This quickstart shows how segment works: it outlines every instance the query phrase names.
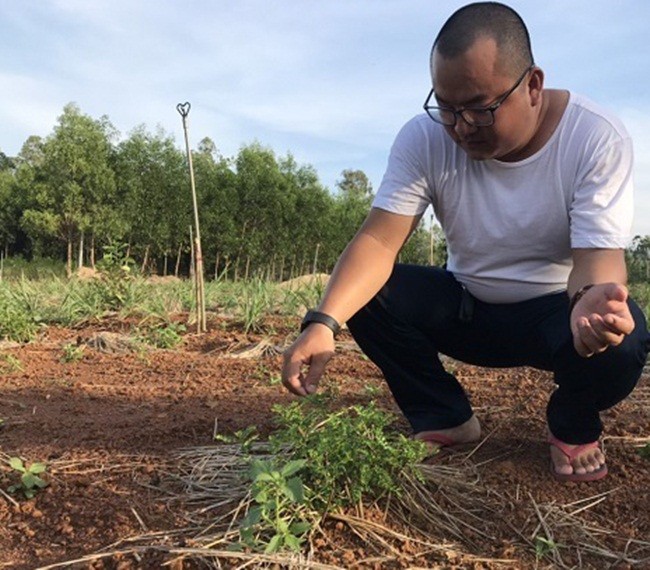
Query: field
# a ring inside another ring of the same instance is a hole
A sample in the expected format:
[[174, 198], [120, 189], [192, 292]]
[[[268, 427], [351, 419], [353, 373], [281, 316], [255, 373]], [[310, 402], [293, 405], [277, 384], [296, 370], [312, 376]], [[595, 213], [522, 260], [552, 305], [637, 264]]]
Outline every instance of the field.
[[[135, 279], [124, 282], [20, 282], [2, 285], [4, 323], [14, 323], [1, 334], [19, 342], [4, 342], [0, 354], [0, 568], [158, 568], [167, 563], [171, 568], [650, 568], [650, 457], [650, 369], [630, 398], [604, 415], [610, 476], [596, 483], [560, 485], [550, 477], [543, 408], [553, 385], [549, 374], [527, 368], [503, 370], [484, 369], [446, 360], [467, 388], [485, 434], [480, 445], [427, 458], [422, 465], [423, 481], [406, 485], [406, 495], [383, 497], [329, 510], [314, 523], [299, 552], [264, 553], [264, 549], [232, 550], [247, 501], [246, 452], [268, 458], [267, 437], [278, 429], [275, 405], [286, 406], [297, 400], [279, 385], [280, 353], [296, 334], [300, 314], [321, 294], [322, 283], [286, 287], [260, 282], [207, 284], [208, 332], [198, 336], [191, 325], [191, 285], [181, 281], [154, 283]], [[398, 413], [377, 370], [359, 351], [347, 332], [343, 332], [321, 388], [332, 415], [357, 405]], [[22, 457], [25, 467], [41, 461], [47, 467], [40, 476], [49, 484], [28, 500], [21, 488], [10, 494], [18, 472], [8, 464], [11, 457]], [[361, 447], [360, 434], [350, 434], [349, 456]], [[390, 432], [408, 435], [405, 423], [397, 416]], [[256, 426], [259, 439], [247, 438], [249, 426]]]

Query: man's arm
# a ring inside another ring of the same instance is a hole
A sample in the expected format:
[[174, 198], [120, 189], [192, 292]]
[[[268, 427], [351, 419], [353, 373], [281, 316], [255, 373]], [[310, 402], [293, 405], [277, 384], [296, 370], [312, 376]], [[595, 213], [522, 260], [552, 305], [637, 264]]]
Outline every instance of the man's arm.
[[626, 286], [627, 274], [623, 249], [573, 249], [573, 266], [568, 283], [568, 293], [571, 299], [586, 286], [591, 285], [573, 306], [570, 316], [570, 324], [576, 351], [584, 358], [604, 351], [610, 346], [617, 346], [634, 328], [634, 322], [627, 304], [628, 291]]
[[[333, 272], [323, 297], [317, 310], [324, 313], [343, 323], [369, 302], [389, 278], [399, 251], [419, 222], [420, 216], [404, 216], [373, 208], [360, 229], [341, 255]], [[283, 385], [292, 392], [299, 395], [306, 395], [316, 391], [319, 379], [334, 351], [333, 333], [327, 326], [312, 322], [285, 353], [282, 374]], [[304, 366], [309, 367], [305, 374], [302, 370]]]

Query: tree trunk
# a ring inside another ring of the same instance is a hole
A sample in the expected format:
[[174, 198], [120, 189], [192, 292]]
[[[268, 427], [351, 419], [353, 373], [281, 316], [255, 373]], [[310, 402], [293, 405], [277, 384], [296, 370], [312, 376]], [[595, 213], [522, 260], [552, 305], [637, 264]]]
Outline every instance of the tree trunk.
[[73, 246], [71, 232], [68, 232], [67, 243], [67, 249], [66, 270], [66, 274], [69, 279], [72, 275], [72, 266]]
[[83, 266], [84, 250], [84, 235], [82, 231], [80, 234], [79, 242], [78, 261], [78, 268], [82, 268]]
[[284, 279], [284, 269], [285, 263], [285, 259], [284, 255], [281, 259], [280, 267], [279, 272], [279, 280], [281, 283]]
[[95, 235], [93, 232], [91, 235], [90, 256], [90, 263], [93, 270], [95, 269]]
[[166, 251], [164, 254], [163, 272], [163, 276], [167, 276], [168, 266], [168, 254]]
[[250, 260], [250, 256], [247, 256], [247, 259], [245, 268], [245, 272], [244, 281], [248, 282], [249, 276]]
[[215, 263], [214, 280], [217, 281], [219, 276], [218, 273], [218, 272], [220, 257], [219, 253], [217, 253]]
[[175, 273], [174, 271], [175, 278], [179, 276], [180, 265], [182, 250], [182, 243], [178, 248], [175, 267]]
[[317, 243], [315, 251], [313, 266], [312, 270], [312, 274], [316, 274], [317, 270], [318, 259], [318, 255], [321, 243]]
[[150, 246], [151, 245], [147, 245], [145, 248], [144, 258], [142, 264], [141, 269], [141, 271], [144, 275], [147, 265], [149, 256]]

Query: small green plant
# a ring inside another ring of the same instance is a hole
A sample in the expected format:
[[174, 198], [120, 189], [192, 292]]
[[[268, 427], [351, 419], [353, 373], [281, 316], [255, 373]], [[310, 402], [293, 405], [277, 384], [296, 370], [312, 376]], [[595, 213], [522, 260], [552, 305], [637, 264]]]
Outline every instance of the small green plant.
[[263, 550], [268, 554], [284, 550], [300, 551], [306, 533], [311, 529], [310, 514], [307, 504], [303, 482], [296, 474], [305, 467], [305, 460], [294, 460], [280, 466], [271, 461], [256, 460], [251, 461], [250, 476], [252, 480], [252, 497], [255, 504], [249, 510], [240, 527], [240, 543], [234, 547], [247, 547], [255, 551]]
[[102, 259], [97, 265], [100, 275], [98, 279], [93, 279], [90, 283], [93, 290], [99, 297], [104, 308], [108, 310], [119, 310], [131, 304], [135, 295], [134, 272], [134, 260], [127, 255], [127, 244], [116, 243], [104, 247], [104, 253]]
[[309, 397], [301, 401], [273, 408], [278, 418], [279, 428], [270, 439], [273, 448], [279, 453], [283, 450], [290, 459], [307, 461], [302, 477], [310, 491], [311, 506], [317, 510], [330, 506], [352, 506], [364, 499], [374, 500], [391, 493], [401, 494], [400, 475], [406, 472], [417, 478], [422, 477], [416, 466], [427, 454], [426, 446], [421, 442], [415, 441], [389, 428], [396, 419], [393, 415], [378, 408], [373, 402], [364, 406], [356, 405], [331, 413], [327, 411], [326, 400]]
[[365, 384], [363, 390], [365, 394], [371, 397], [376, 397], [380, 395], [382, 391], [380, 387], [378, 386], [369, 384]]
[[641, 457], [647, 460], [650, 460], [650, 443], [647, 443], [647, 444], [639, 449], [638, 452]]
[[28, 342], [34, 338], [40, 327], [40, 319], [38, 308], [38, 303], [33, 292], [23, 280], [16, 286], [0, 285], [0, 338], [22, 343]]
[[13, 484], [8, 488], [8, 492], [13, 494], [21, 490], [26, 499], [32, 499], [38, 491], [48, 486], [48, 483], [39, 476], [46, 471], [46, 464], [37, 462], [32, 463], [27, 467], [19, 457], [11, 457], [8, 463], [10, 467], [18, 474], [20, 474], [20, 479], [19, 483]]
[[182, 334], [187, 330], [184, 324], [170, 322], [160, 326], [150, 326], [141, 331], [141, 338], [146, 343], [161, 349], [171, 349], [176, 347], [182, 343]]
[[538, 560], [543, 558], [549, 554], [557, 550], [557, 544], [552, 540], [542, 536], [537, 535], [534, 540], [536, 557]]
[[0, 354], [0, 373], [8, 374], [15, 372], [19, 372], [23, 370], [22, 362], [16, 357], [10, 354]]
[[259, 438], [256, 426], [249, 426], [245, 428], [237, 431], [232, 434], [214, 434], [214, 440], [229, 444], [239, 444], [244, 453], [250, 453], [253, 442]]
[[68, 363], [77, 362], [83, 359], [84, 354], [86, 346], [73, 343], [68, 343], [63, 346], [63, 354], [60, 360], [63, 363]]
[[243, 292], [240, 302], [240, 309], [243, 319], [243, 325], [246, 333], [253, 331], [259, 331], [266, 312], [271, 305], [271, 292], [269, 284], [258, 278], [255, 278], [243, 286]]

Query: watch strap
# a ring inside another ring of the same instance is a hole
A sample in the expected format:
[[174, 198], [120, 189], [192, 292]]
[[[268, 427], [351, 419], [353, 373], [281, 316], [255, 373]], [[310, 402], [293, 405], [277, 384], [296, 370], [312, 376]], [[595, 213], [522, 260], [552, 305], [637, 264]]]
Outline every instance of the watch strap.
[[585, 294], [586, 292], [594, 286], [594, 284], [587, 284], [579, 289], [571, 298], [569, 306], [569, 314], [570, 316], [575, 306], [578, 302]]
[[339, 333], [341, 327], [339, 323], [331, 316], [321, 312], [312, 310], [309, 310], [303, 319], [300, 328], [301, 333], [310, 323], [320, 323], [330, 328], [335, 336]]

